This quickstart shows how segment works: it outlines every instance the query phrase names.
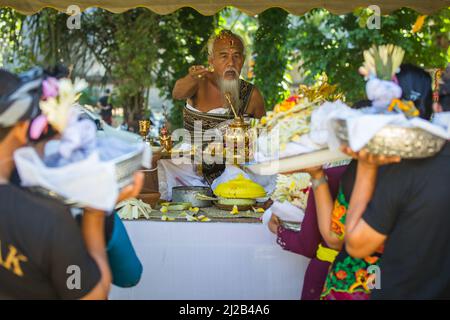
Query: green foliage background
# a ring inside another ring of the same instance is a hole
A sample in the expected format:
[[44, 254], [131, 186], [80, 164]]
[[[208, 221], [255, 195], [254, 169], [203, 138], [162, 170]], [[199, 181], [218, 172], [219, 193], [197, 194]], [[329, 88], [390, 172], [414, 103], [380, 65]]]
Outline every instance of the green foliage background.
[[[159, 65], [156, 72], [156, 79], [155, 84], [161, 91], [162, 96], [168, 99], [171, 99], [172, 90], [177, 79], [185, 76], [188, 72], [189, 65], [206, 65], [207, 61], [207, 52], [206, 43], [210, 35], [214, 32], [217, 22], [218, 16], [203, 16], [193, 9], [189, 8], [183, 8], [172, 14], [166, 16], [162, 16], [159, 25], [160, 31], [158, 57]], [[178, 101], [174, 100], [172, 110], [170, 116], [171, 127], [174, 128], [182, 127], [183, 123], [182, 114], [182, 109], [185, 103], [184, 101]]]
[[258, 16], [259, 27], [256, 33], [254, 46], [255, 56], [255, 65], [254, 69], [255, 77], [255, 84], [261, 89], [262, 93], [265, 98], [266, 108], [271, 109], [276, 103], [285, 98], [289, 91], [289, 80], [287, 77], [287, 69], [289, 58], [289, 46], [285, 45], [289, 42], [289, 14], [285, 11], [279, 8], [267, 10]]
[[305, 81], [311, 83], [315, 75], [326, 72], [329, 77], [330, 82], [335, 83], [346, 93], [347, 99], [353, 102], [364, 98], [364, 80], [357, 72], [363, 61], [362, 51], [375, 44], [384, 44], [391, 43], [401, 46], [405, 51], [404, 62], [408, 62], [427, 68], [445, 67], [449, 61], [448, 41], [450, 33], [450, 9], [446, 8], [434, 15], [428, 17], [422, 29], [417, 33], [412, 33], [412, 27], [419, 14], [410, 9], [400, 9], [387, 16], [381, 16], [381, 28], [371, 30], [366, 27], [367, 18], [371, 13], [361, 9], [349, 14], [339, 16], [322, 9], [316, 9], [299, 18], [296, 26], [291, 28], [289, 39], [290, 52], [297, 52], [293, 59], [302, 60], [304, 72], [306, 77]]

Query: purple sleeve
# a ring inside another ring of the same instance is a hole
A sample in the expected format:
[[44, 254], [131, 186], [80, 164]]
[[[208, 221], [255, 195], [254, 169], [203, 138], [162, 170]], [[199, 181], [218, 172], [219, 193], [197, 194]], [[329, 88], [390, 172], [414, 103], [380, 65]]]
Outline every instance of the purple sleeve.
[[[277, 242], [283, 249], [311, 258], [315, 257], [318, 245], [323, 242], [318, 226], [315, 202], [313, 192], [309, 192], [304, 219], [302, 223], [301, 230], [297, 232], [279, 227], [278, 231]], [[340, 179], [346, 168], [346, 166], [341, 166], [324, 170], [327, 176], [332, 198], [336, 198]]]

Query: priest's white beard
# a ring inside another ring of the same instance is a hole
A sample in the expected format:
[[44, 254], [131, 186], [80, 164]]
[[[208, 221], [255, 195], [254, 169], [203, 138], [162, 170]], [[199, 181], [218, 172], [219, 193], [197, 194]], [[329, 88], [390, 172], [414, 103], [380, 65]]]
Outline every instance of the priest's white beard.
[[[231, 100], [236, 111], [238, 111], [240, 107], [239, 91], [240, 85], [239, 87], [240, 82], [239, 78], [238, 78], [231, 80], [220, 78], [219, 81], [219, 87], [221, 91], [222, 96], [225, 97], [225, 93], [229, 92], [231, 95]], [[226, 105], [228, 105], [228, 102], [226, 102]], [[225, 98], [223, 100], [227, 101]]]

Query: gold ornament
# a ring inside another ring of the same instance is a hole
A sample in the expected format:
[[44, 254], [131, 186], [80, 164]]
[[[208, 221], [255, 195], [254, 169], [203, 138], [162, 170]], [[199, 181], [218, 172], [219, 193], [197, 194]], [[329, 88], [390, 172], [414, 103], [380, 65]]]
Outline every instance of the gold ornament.
[[150, 144], [150, 140], [148, 136], [150, 129], [150, 120], [139, 120], [139, 132], [144, 142]]
[[168, 132], [168, 130], [165, 126], [161, 129], [159, 139], [160, 137], [160, 144], [162, 148], [161, 152], [166, 152], [170, 153], [172, 149], [172, 141], [171, 136]]
[[326, 74], [322, 73], [318, 78], [316, 82], [312, 86], [300, 85], [299, 88], [299, 97], [309, 99], [307, 100], [311, 102], [316, 101], [332, 101], [341, 100], [344, 98], [343, 93], [337, 92], [337, 85], [330, 85], [328, 82], [328, 78]]

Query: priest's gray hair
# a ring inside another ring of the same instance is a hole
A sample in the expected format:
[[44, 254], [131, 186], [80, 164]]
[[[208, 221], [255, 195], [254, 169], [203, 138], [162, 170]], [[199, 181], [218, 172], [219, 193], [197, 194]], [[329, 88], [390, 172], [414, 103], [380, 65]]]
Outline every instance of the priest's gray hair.
[[219, 33], [215, 34], [215, 33], [212, 34], [208, 41], [207, 46], [208, 52], [208, 56], [211, 57], [213, 56], [214, 46], [215, 42], [218, 38], [226, 36], [230, 37], [235, 38], [241, 42], [243, 48], [243, 52], [242, 53], [245, 58], [245, 47], [246, 49], [245, 43], [242, 37], [235, 33], [227, 29], [222, 29]]

